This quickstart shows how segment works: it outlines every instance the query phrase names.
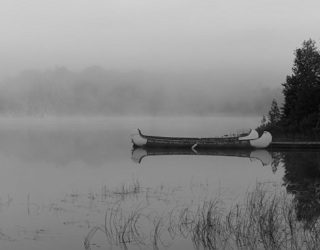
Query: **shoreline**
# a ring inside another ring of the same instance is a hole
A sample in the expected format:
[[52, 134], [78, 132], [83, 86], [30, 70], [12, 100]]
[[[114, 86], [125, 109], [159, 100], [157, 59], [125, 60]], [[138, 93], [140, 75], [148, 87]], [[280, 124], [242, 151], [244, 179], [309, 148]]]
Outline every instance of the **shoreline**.
[[269, 148], [320, 148], [320, 141], [275, 141], [270, 144]]

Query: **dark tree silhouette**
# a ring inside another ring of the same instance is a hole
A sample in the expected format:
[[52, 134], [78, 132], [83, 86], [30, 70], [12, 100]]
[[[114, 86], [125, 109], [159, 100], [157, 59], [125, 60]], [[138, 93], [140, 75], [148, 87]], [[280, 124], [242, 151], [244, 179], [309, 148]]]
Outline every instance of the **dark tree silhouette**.
[[281, 113], [276, 100], [274, 99], [273, 99], [270, 110], [269, 111], [267, 117], [267, 119], [265, 115], [264, 114], [260, 125], [257, 129], [257, 130], [260, 134], [265, 130], [270, 132], [275, 136], [279, 135], [283, 133], [283, 130], [281, 126]]
[[271, 108], [268, 114], [269, 122], [273, 125], [277, 125], [280, 121], [281, 117], [280, 110], [278, 106], [277, 102], [274, 98], [271, 105]]
[[318, 111], [318, 108], [320, 104], [320, 53], [316, 46], [315, 41], [308, 39], [310, 40], [304, 41], [301, 48], [296, 49], [295, 54], [295, 58], [293, 68], [292, 67], [293, 74], [287, 77], [286, 81], [283, 85], [283, 93], [285, 98], [282, 110], [282, 120], [284, 125], [289, 127], [293, 131], [301, 132], [316, 127]]

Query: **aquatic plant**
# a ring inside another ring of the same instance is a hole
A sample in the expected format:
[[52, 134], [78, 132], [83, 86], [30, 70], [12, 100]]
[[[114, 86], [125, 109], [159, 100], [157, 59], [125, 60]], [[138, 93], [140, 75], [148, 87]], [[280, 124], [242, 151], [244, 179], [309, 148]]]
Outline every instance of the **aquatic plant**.
[[141, 191], [141, 186], [139, 181], [138, 180], [134, 180], [133, 183], [129, 184], [130, 185], [122, 184], [120, 188], [119, 188], [112, 192], [115, 194], [116, 194], [124, 196], [124, 195], [137, 194]]
[[140, 203], [137, 207], [122, 207], [121, 202], [106, 212], [104, 225], [91, 228], [85, 240], [84, 245], [86, 249], [90, 249], [90, 245], [94, 235], [99, 231], [104, 233], [109, 244], [115, 246], [126, 249], [134, 246], [139, 248], [152, 249], [158, 249], [169, 246], [180, 240], [189, 240], [195, 249], [316, 249], [320, 244], [320, 222], [317, 221], [306, 229], [303, 223], [297, 220], [295, 212], [295, 203], [291, 196], [286, 195], [284, 191], [269, 190], [262, 184], [258, 184], [253, 190], [247, 193], [244, 202], [238, 202], [230, 207], [227, 211], [223, 210], [222, 201], [218, 199], [205, 200], [197, 205], [193, 203], [183, 206], [171, 208], [161, 214]]

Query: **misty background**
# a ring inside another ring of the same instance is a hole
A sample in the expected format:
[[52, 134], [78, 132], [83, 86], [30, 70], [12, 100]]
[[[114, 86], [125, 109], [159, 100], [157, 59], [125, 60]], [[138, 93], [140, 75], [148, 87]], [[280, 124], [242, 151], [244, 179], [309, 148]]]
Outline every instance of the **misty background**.
[[218, 113], [225, 113], [232, 114], [241, 113], [251, 115], [266, 112], [270, 105], [272, 98], [277, 97], [282, 101], [281, 88], [255, 87], [245, 83], [233, 86], [222, 82], [214, 83], [214, 77], [208, 73], [207, 75], [190, 73], [181, 74], [171, 73], [125, 72], [109, 71], [97, 66], [93, 66], [78, 72], [71, 71], [63, 67], [58, 67], [52, 70], [41, 71], [33, 70], [26, 71], [15, 77], [7, 78], [0, 86], [0, 113], [11, 115], [92, 115], [201, 115], [210, 115]]
[[294, 57], [293, 52], [305, 40], [311, 37], [317, 41], [320, 37], [318, 26], [320, 19], [318, 12], [320, 5], [319, 1], [311, 0], [303, 3], [299, 0], [285, 0], [281, 1], [269, 0], [254, 1], [248, 0], [209, 0], [196, 1], [192, 0], [108, 0], [104, 1], [72, 0], [36, 0], [30, 1], [2, 0], [0, 11], [0, 114], [5, 115], [151, 115], [209, 115], [218, 113], [260, 115], [266, 113], [274, 97], [281, 104], [282, 100], [281, 85], [290, 72]]

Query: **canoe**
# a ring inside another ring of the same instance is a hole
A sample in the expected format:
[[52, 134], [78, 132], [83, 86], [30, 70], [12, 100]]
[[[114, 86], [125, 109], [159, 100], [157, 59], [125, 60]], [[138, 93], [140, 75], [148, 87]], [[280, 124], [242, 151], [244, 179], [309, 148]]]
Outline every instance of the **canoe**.
[[183, 155], [202, 156], [221, 156], [236, 157], [254, 159], [259, 160], [263, 166], [270, 165], [272, 161], [272, 157], [269, 151], [262, 149], [215, 149], [205, 148], [199, 149], [195, 151], [190, 148], [162, 148], [150, 147], [146, 148], [138, 147], [133, 147], [131, 159], [136, 163], [141, 163], [142, 159], [146, 157], [159, 156]]
[[265, 148], [269, 146], [272, 141], [272, 137], [270, 133], [266, 131], [259, 137], [257, 131], [253, 129], [246, 135], [240, 136], [234, 136], [212, 137], [207, 138], [185, 137], [172, 137], [156, 136], [144, 135], [138, 128], [138, 134], [131, 135], [131, 140], [135, 147], [164, 147], [173, 148], [178, 147], [191, 148], [195, 150], [199, 148]]

